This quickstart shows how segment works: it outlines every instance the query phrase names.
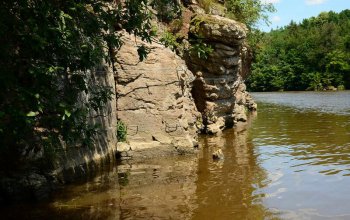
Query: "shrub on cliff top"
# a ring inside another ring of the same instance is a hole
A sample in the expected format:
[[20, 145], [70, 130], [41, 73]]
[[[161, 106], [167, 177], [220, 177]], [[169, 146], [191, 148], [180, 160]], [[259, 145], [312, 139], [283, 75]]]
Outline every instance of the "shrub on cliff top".
[[234, 19], [241, 22], [245, 24], [250, 28], [253, 28], [256, 23], [260, 20], [261, 20], [268, 24], [269, 22], [268, 17], [266, 13], [272, 12], [276, 11], [275, 10], [274, 6], [270, 3], [264, 3], [260, 0], [225, 0], [224, 4], [227, 9], [227, 17]]

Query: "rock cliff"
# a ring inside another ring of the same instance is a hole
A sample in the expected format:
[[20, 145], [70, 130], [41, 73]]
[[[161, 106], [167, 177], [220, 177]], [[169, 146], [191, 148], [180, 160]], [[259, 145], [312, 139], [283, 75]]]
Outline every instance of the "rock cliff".
[[[117, 63], [116, 67], [117, 71], [115, 75], [116, 81], [118, 119], [127, 125], [128, 129], [128, 141], [131, 145], [119, 144], [119, 151], [135, 151], [153, 147], [157, 147], [158, 151], [164, 150], [170, 152], [176, 152], [181, 153], [184, 151], [192, 150], [193, 146], [197, 145], [197, 121], [202, 117], [196, 109], [191, 93], [192, 83], [194, 76], [188, 69], [184, 61], [168, 48], [155, 42], [151, 44], [146, 44], [133, 36], [124, 33], [123, 40], [124, 44], [119, 51], [116, 58]], [[137, 47], [143, 43], [150, 51], [147, 57], [144, 61], [140, 62]]]
[[192, 93], [198, 109], [202, 114], [207, 133], [214, 134], [218, 133], [226, 127], [231, 127], [240, 121], [247, 121], [246, 110], [256, 110], [256, 105], [249, 94], [246, 91], [244, 80], [249, 70], [250, 62], [250, 54], [245, 42], [247, 29], [244, 25], [233, 20], [216, 15], [199, 14], [192, 19], [190, 33], [193, 39], [199, 39], [208, 45], [214, 50], [205, 58], [199, 58], [196, 53], [190, 52], [187, 54], [186, 59], [189, 69], [195, 74], [196, 78], [193, 84]]
[[[78, 176], [87, 175], [100, 165], [99, 161], [106, 159], [114, 159], [114, 153], [116, 149], [127, 157], [133, 154], [152, 157], [170, 154], [182, 154], [192, 152], [194, 147], [198, 145], [197, 134], [200, 129], [211, 134], [219, 133], [225, 128], [247, 120], [246, 110], [256, 110], [256, 105], [246, 90], [244, 79], [249, 71], [250, 61], [249, 49], [245, 46], [246, 30], [244, 25], [232, 20], [215, 15], [199, 14], [203, 12], [197, 7], [198, 14], [192, 20], [191, 25], [185, 24], [183, 32], [187, 36], [183, 39], [195, 40], [199, 39], [212, 47], [213, 51], [205, 58], [199, 58], [194, 52], [185, 52], [182, 58], [171, 50], [156, 42], [149, 44], [142, 41], [134, 36], [121, 32], [124, 43], [116, 55], [114, 69], [106, 65], [90, 72], [96, 85], [108, 86], [116, 91], [116, 96], [99, 112], [90, 112], [91, 124], [95, 125], [100, 124], [103, 131], [95, 140], [95, 145], [91, 148], [63, 147], [62, 151], [58, 154], [51, 173], [33, 171], [0, 181], [0, 202], [23, 197], [33, 197], [38, 198], [45, 197], [53, 185], [69, 181]], [[116, 144], [116, 119], [122, 121], [128, 127], [128, 142]], [[148, 57], [144, 61], [140, 62], [137, 50], [143, 44], [149, 51]], [[187, 21], [192, 16], [188, 13]], [[154, 151], [146, 150], [153, 147]], [[185, 47], [185, 51], [192, 51]]]
[[[128, 144], [123, 143], [119, 144], [118, 149], [125, 156], [130, 156], [136, 152], [149, 148], [156, 148], [158, 152], [173, 152], [182, 153], [190, 151], [197, 145], [197, 132], [201, 129], [210, 134], [219, 133], [226, 128], [247, 120], [247, 110], [256, 110], [256, 105], [246, 90], [244, 79], [249, 71], [250, 61], [250, 53], [245, 41], [247, 29], [243, 24], [217, 15], [197, 14], [188, 27], [189, 39], [203, 41], [212, 47], [213, 51], [205, 58], [200, 58], [189, 48], [182, 58], [169, 49], [156, 42], [148, 44], [133, 36], [123, 33], [123, 45], [116, 56], [116, 72], [115, 76], [116, 86], [118, 119], [128, 126]], [[140, 63], [137, 48], [143, 44], [149, 51], [148, 57]]]

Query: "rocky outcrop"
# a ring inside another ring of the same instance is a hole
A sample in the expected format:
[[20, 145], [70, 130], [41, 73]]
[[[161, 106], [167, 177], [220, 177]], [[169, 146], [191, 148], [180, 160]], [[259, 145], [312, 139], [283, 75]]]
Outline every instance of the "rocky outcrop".
[[[134, 151], [157, 147], [156, 148], [159, 154], [162, 150], [181, 153], [187, 151], [192, 151], [193, 146], [197, 145], [196, 134], [198, 123], [201, 117], [200, 113], [196, 109], [191, 93], [191, 84], [194, 79], [192, 72], [188, 70], [185, 62], [181, 59], [171, 50], [155, 42], [151, 44], [146, 44], [133, 36], [125, 34], [123, 38], [124, 44], [120, 49], [116, 58], [117, 64], [116, 66], [117, 72], [115, 76], [117, 84], [116, 88], [118, 117], [128, 128], [128, 139], [129, 144], [119, 144], [118, 151]], [[145, 60], [140, 62], [137, 51], [137, 47], [144, 43], [150, 52]]]
[[203, 121], [206, 126], [206, 132], [213, 134], [218, 133], [226, 127], [230, 127], [240, 121], [247, 121], [246, 110], [256, 110], [256, 105], [249, 94], [246, 92], [246, 88], [244, 84], [244, 79], [249, 71], [250, 61], [249, 49], [245, 46], [245, 42], [247, 29], [244, 25], [233, 20], [214, 15], [198, 14], [192, 21], [190, 29], [190, 33], [193, 39], [201, 39], [197, 42], [203, 41], [209, 45], [213, 50], [206, 58], [199, 58], [195, 51], [188, 53], [186, 59], [188, 65], [190, 69], [196, 76], [192, 93], [196, 103], [198, 110], [202, 113]]
[[201, 39], [197, 42], [204, 42], [210, 45], [213, 50], [206, 59], [198, 57], [196, 51], [190, 50], [185, 56], [186, 63], [171, 50], [155, 42], [145, 45], [150, 51], [147, 59], [140, 63], [136, 48], [145, 43], [132, 36], [124, 35], [124, 43], [117, 55], [116, 59], [117, 63], [116, 67], [117, 71], [116, 78], [118, 118], [128, 126], [128, 140], [131, 144], [120, 144], [119, 151], [130, 151], [123, 156], [130, 156], [131, 151], [163, 146], [171, 146], [180, 149], [188, 149], [196, 144], [196, 132], [204, 122], [206, 133], [216, 134], [225, 128], [247, 120], [247, 110], [256, 110], [256, 105], [247, 91], [243, 81], [249, 72], [250, 62], [250, 55], [249, 50], [245, 43], [247, 30], [244, 25], [233, 20], [216, 15], [198, 14], [192, 20], [189, 32], [190, 40]]

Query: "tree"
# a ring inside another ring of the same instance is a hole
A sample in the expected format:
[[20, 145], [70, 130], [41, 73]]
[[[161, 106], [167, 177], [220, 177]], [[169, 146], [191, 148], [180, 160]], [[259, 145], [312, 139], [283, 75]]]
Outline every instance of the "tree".
[[[63, 141], [70, 145], [89, 146], [98, 128], [88, 123], [88, 111], [101, 109], [114, 92], [108, 87], [97, 86], [90, 82], [92, 78], [91, 71], [105, 62], [113, 66], [113, 60], [114, 54], [122, 44], [121, 37], [117, 31], [123, 28], [128, 32], [140, 36], [143, 40], [150, 41], [152, 33], [150, 22], [150, 13], [147, 8], [147, 0], [127, 0], [122, 2], [110, 0], [54, 0], [50, 1], [32, 0], [2, 0], [0, 4], [0, 85], [1, 89], [0, 98], [0, 158], [2, 170], [16, 165], [25, 153], [31, 151], [39, 151], [43, 149], [47, 152], [54, 150]], [[142, 58], [145, 54], [145, 48], [140, 45], [139, 52]], [[85, 101], [81, 99], [81, 94], [87, 94], [89, 98]]]
[[225, 7], [227, 8], [228, 16], [233, 19], [237, 20], [247, 25], [250, 29], [254, 28], [256, 23], [261, 19], [262, 20], [268, 24], [269, 22], [268, 17], [266, 13], [270, 12], [274, 12], [275, 10], [274, 6], [270, 3], [264, 3], [259, 0], [226, 0], [225, 3]]
[[248, 81], [248, 88], [255, 91], [284, 90], [321, 90], [329, 88], [332, 86], [341, 88], [350, 88], [350, 73], [349, 69], [350, 63], [349, 57], [350, 15], [349, 10], [345, 10], [339, 13], [332, 12], [323, 12], [318, 16], [303, 20], [301, 24], [291, 22], [288, 26], [261, 35], [259, 45], [252, 70], [252, 74]]

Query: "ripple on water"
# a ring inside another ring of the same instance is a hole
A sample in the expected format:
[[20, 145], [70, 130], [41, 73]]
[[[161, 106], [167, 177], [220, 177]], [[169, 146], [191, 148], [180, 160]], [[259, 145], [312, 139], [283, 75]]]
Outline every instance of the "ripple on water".
[[[249, 134], [258, 156], [258, 163], [268, 174], [267, 185], [260, 190], [267, 195], [263, 201], [266, 206], [278, 210], [283, 218], [300, 219], [339, 219], [345, 219], [349, 216], [350, 204], [350, 190], [347, 186], [350, 182], [349, 174], [350, 160], [350, 92], [338, 93], [272, 93], [252, 94], [259, 100], [259, 112], [250, 129]], [[282, 172], [283, 176], [276, 180], [274, 175]], [[304, 210], [313, 210], [308, 213]]]

